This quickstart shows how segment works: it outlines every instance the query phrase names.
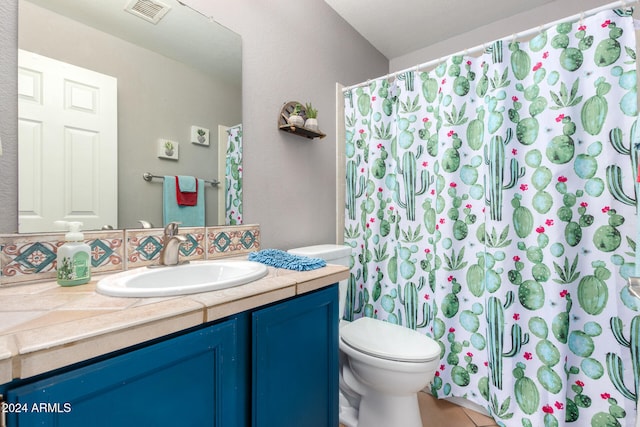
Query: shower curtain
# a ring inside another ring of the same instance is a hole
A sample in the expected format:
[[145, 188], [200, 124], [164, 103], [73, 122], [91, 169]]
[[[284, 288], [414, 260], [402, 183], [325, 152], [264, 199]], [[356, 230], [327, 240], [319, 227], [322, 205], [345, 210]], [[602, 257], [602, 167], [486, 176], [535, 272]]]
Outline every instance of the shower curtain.
[[441, 362], [430, 390], [439, 397], [459, 396], [484, 406], [501, 426], [631, 426], [635, 419], [640, 363], [640, 301], [630, 295], [625, 279], [635, 274], [637, 182], [637, 160], [635, 38], [631, 10], [610, 10], [576, 22], [566, 22], [541, 32], [526, 42], [506, 39], [495, 42], [479, 57], [453, 56], [430, 72], [406, 71], [392, 81], [383, 78], [345, 91], [346, 149], [346, 202], [345, 243], [353, 248], [345, 318], [372, 317], [413, 328], [436, 340], [441, 347]]
[[227, 145], [225, 165], [225, 180], [224, 184], [225, 198], [225, 221], [226, 225], [235, 225], [242, 224], [242, 213], [243, 209], [242, 202], [242, 190], [243, 186], [242, 173], [242, 152], [243, 148], [242, 141], [242, 123], [228, 128], [227, 133]]

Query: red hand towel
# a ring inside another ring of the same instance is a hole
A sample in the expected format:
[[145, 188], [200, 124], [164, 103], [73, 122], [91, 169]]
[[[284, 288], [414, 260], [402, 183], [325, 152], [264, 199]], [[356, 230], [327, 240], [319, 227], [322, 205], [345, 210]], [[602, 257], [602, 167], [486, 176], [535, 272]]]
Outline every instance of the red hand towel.
[[177, 204], [183, 206], [193, 206], [197, 205], [198, 185], [198, 180], [196, 179], [196, 192], [184, 192], [180, 191], [179, 180], [177, 176], [175, 177], [176, 183], [176, 190]]

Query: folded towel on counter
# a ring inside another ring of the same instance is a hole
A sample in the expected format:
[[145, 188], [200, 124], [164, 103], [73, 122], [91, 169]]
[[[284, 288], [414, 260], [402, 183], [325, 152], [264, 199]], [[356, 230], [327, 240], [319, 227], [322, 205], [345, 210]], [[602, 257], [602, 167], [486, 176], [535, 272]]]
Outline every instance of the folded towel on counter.
[[306, 271], [320, 268], [326, 266], [326, 261], [319, 258], [314, 258], [297, 255], [294, 255], [284, 251], [275, 249], [265, 249], [259, 251], [250, 253], [248, 257], [249, 260], [259, 262], [272, 267], [301, 271]]
[[197, 204], [198, 196], [198, 181], [195, 177], [175, 176], [176, 184], [176, 196], [177, 204], [181, 206], [194, 206]]
[[171, 222], [179, 222], [182, 227], [191, 226], [205, 226], [205, 214], [204, 185], [203, 180], [199, 180], [198, 185], [200, 189], [197, 193], [197, 203], [193, 206], [186, 206], [178, 205], [176, 195], [176, 190], [177, 182], [175, 176], [165, 176], [163, 187], [163, 222], [165, 226]]

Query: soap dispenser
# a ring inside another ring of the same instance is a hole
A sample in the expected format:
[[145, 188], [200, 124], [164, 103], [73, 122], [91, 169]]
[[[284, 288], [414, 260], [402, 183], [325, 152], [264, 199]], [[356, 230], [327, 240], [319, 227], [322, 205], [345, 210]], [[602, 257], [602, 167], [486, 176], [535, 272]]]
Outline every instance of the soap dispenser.
[[84, 237], [80, 230], [83, 224], [79, 222], [56, 221], [54, 225], [67, 228], [69, 232], [65, 236], [65, 242], [57, 251], [57, 283], [62, 286], [73, 286], [88, 283], [91, 277], [90, 246], [84, 243]]

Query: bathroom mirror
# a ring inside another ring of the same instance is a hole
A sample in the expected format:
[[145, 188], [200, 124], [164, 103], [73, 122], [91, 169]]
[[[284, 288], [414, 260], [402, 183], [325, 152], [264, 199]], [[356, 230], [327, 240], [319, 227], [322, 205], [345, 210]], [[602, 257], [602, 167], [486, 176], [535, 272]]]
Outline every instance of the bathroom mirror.
[[[178, 0], [20, 0], [18, 46], [21, 50], [112, 77], [117, 81], [117, 178], [117, 220], [95, 224], [84, 229], [93, 229], [108, 225], [114, 228], [140, 228], [140, 219], [158, 227], [162, 226], [162, 178], [147, 182], [142, 178], [145, 171], [157, 176], [190, 175], [210, 181], [223, 180], [217, 188], [206, 184], [205, 193], [206, 226], [225, 224], [220, 220], [226, 217], [224, 202], [225, 173], [218, 165], [223, 165], [227, 141], [218, 141], [225, 133], [219, 130], [240, 125], [242, 121], [241, 112], [241, 37]], [[89, 174], [108, 169], [99, 164], [88, 164], [67, 153], [54, 163], [50, 157], [25, 160], [39, 148], [31, 142], [26, 155], [22, 144], [24, 133], [22, 117], [19, 126], [19, 186], [30, 189], [38, 179], [46, 181], [48, 175], [32, 166], [51, 163], [73, 179], [62, 188], [55, 188], [53, 199], [70, 199], [74, 187], [80, 187], [97, 179]], [[159, 145], [164, 140], [178, 142], [178, 153], [172, 157], [160, 156]], [[23, 205], [34, 205], [20, 201], [19, 232], [45, 232], [55, 228], [22, 229]], [[208, 130], [206, 144], [195, 140], [198, 128]], [[91, 187], [88, 192], [100, 196], [102, 192]], [[23, 78], [19, 72], [19, 92], [23, 89]], [[26, 174], [32, 182], [23, 183]], [[33, 191], [21, 191], [31, 197]], [[163, 14], [157, 23], [150, 22]], [[41, 142], [45, 143], [51, 139], [43, 137]], [[25, 97], [19, 93], [20, 103]]]

